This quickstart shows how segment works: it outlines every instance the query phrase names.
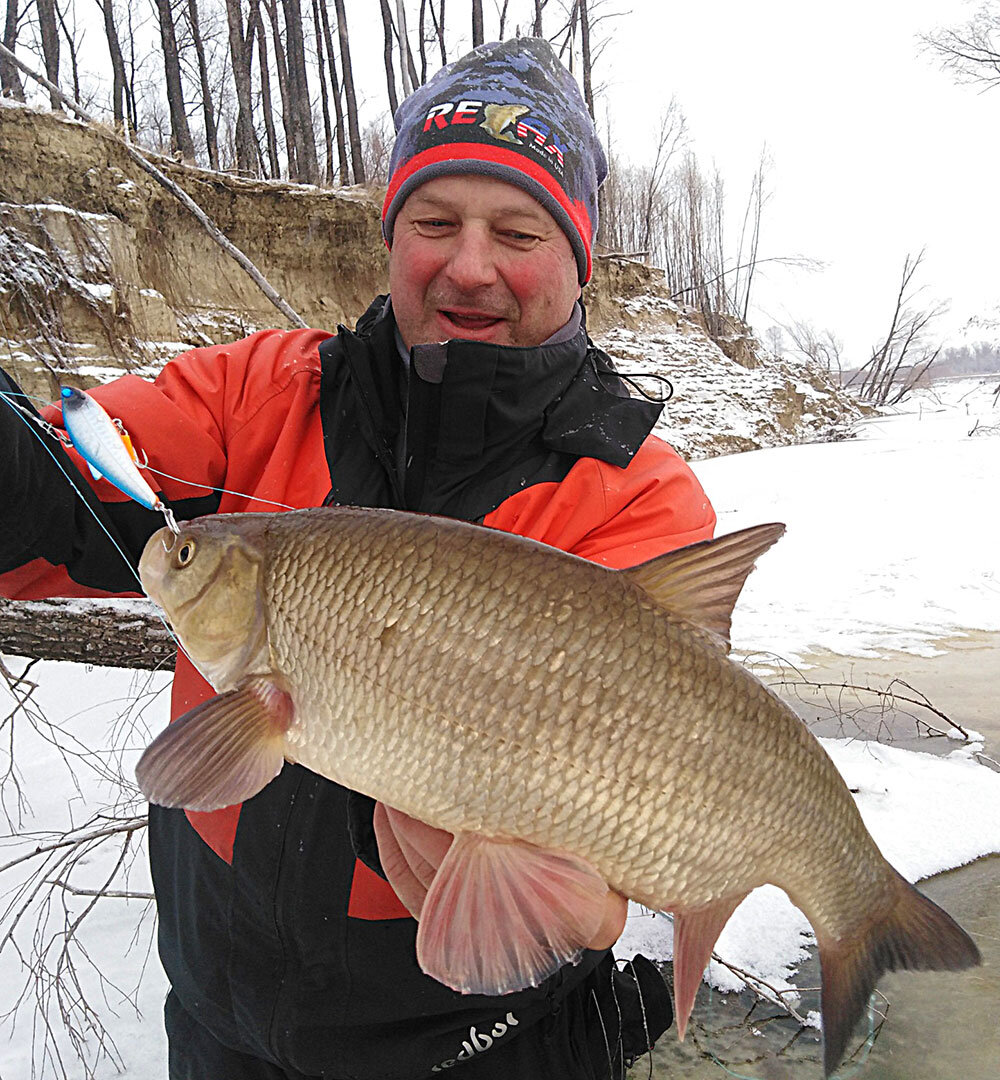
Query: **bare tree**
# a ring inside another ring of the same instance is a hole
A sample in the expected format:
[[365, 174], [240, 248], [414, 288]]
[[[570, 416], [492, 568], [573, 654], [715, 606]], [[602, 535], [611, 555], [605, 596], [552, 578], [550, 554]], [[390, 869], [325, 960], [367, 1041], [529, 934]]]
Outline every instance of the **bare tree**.
[[171, 129], [171, 149], [189, 161], [195, 161], [195, 154], [185, 109], [178, 49], [171, 0], [154, 0], [159, 21], [161, 42], [164, 57], [165, 79]]
[[349, 33], [347, 24], [344, 0], [335, 0], [339, 36], [344, 89], [346, 103], [354, 182], [358, 184], [364, 183], [366, 178], [358, 120], [357, 101], [355, 91], [349, 41]]
[[1000, 84], [1000, 6], [994, 0], [983, 4], [967, 22], [960, 27], [943, 29], [921, 37], [924, 45], [939, 58], [943, 68], [952, 72], [960, 82], [980, 83], [987, 89]]
[[430, 11], [432, 21], [439, 45], [441, 58], [441, 67], [447, 64], [447, 54], [445, 40], [445, 0], [440, 0], [438, 12], [436, 14], [433, 2], [434, 0], [430, 0]]
[[534, 0], [534, 19], [532, 33], [535, 37], [543, 37], [542, 14], [547, 0]]
[[[39, 28], [44, 64], [47, 78], [55, 85], [59, 86], [59, 68], [60, 52], [58, 28], [54, 0], [36, 0], [36, 7], [39, 23]], [[55, 110], [61, 108], [58, 98], [50, 93], [51, 108]]]
[[[23, 85], [17, 67], [5, 58], [0, 58], [0, 92], [19, 101], [25, 101]], [[6, 15], [3, 38], [3, 45], [12, 52], [16, 51], [16, 47], [19, 22], [19, 0], [7, 0]]]
[[580, 23], [584, 98], [592, 119], [595, 115], [592, 82], [592, 64], [590, 42], [590, 25], [588, 4], [587, 0], [578, 0]]
[[277, 0], [265, 0], [271, 26], [282, 111], [282, 119], [289, 176], [298, 176], [296, 127], [293, 116], [288, 74], [283, 43], [283, 38], [278, 11]]
[[400, 53], [400, 69], [404, 92], [404, 96], [408, 96], [419, 83], [409, 43], [409, 38], [406, 21], [405, 0], [396, 0], [397, 17], [396, 22], [396, 32]]
[[108, 45], [112, 68], [112, 110], [116, 125], [124, 129], [131, 124], [132, 111], [128, 102], [129, 88], [126, 78], [126, 71], [114, 11], [113, 0], [96, 0], [102, 12], [105, 32]]
[[250, 7], [248, 24], [252, 26], [258, 46], [258, 53], [261, 87], [261, 104], [264, 123], [268, 158], [267, 174], [272, 178], [280, 177], [280, 166], [272, 107], [270, 81], [270, 71], [268, 59], [266, 36], [263, 22], [260, 12], [260, 0], [253, 0]]
[[335, 132], [337, 145], [339, 166], [339, 183], [346, 184], [349, 178], [349, 168], [345, 132], [345, 121], [333, 42], [330, 27], [326, 0], [319, 0], [320, 12], [328, 67], [328, 71], [335, 114]]
[[288, 72], [288, 87], [296, 140], [296, 169], [295, 178], [310, 183], [318, 183], [319, 174], [312, 120], [305, 54], [304, 32], [301, 11], [300, 0], [282, 0], [285, 19], [285, 38]]
[[915, 258], [907, 253], [888, 333], [883, 340], [873, 351], [871, 359], [848, 380], [847, 386], [854, 386], [859, 396], [877, 405], [897, 404], [913, 389], [937, 358], [942, 347], [931, 348], [926, 341], [928, 327], [945, 312], [947, 306], [939, 304], [928, 307], [914, 307], [920, 291], [913, 288], [913, 280], [924, 258], [923, 250]]
[[320, 90], [320, 100], [323, 119], [326, 156], [326, 163], [324, 176], [327, 184], [332, 184], [335, 172], [332, 128], [331, 123], [324, 51], [324, 41], [319, 10], [319, 0], [311, 0]]
[[482, 0], [472, 0], [471, 6], [472, 28], [472, 43], [474, 49], [484, 43], [484, 30]]
[[[843, 373], [841, 357], [843, 344], [830, 329], [817, 330], [809, 323], [802, 320], [778, 327], [771, 327], [768, 333], [776, 332], [779, 342], [782, 332], [789, 334], [795, 351], [814, 363], [837, 375], [839, 380]], [[777, 355], [780, 350], [772, 345], [772, 351]]]
[[393, 22], [388, 0], [380, 0], [380, 5], [383, 28], [383, 55], [390, 109], [394, 116], [398, 108], [398, 100], [396, 90], [395, 72], [393, 66]]
[[[219, 165], [217, 130], [213, 100], [203, 38], [201, 33], [197, 0], [188, 0], [187, 13], [193, 41], [196, 52], [202, 99], [202, 107], [205, 125], [205, 134], [207, 151], [211, 168], [218, 169]], [[105, 1], [110, 7], [110, 0]]]
[[[745, 323], [747, 319], [752, 282], [757, 266], [763, 209], [769, 199], [769, 194], [765, 189], [766, 176], [770, 166], [770, 159], [765, 146], [761, 152], [757, 170], [753, 179], [741, 230], [733, 290], [733, 307]], [[749, 245], [749, 251], [744, 262], [744, 244]]]

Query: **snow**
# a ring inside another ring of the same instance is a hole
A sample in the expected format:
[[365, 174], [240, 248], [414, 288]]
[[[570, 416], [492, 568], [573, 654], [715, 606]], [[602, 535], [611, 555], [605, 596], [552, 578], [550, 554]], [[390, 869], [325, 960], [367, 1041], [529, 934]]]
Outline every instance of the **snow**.
[[[995, 393], [999, 377], [952, 382], [918, 394], [906, 407], [860, 424], [854, 441], [777, 448], [697, 462], [694, 467], [718, 509], [719, 533], [766, 520], [785, 520], [789, 531], [751, 577], [733, 623], [735, 648], [745, 653], [775, 652], [804, 661], [818, 647], [858, 657], [900, 649], [923, 655], [972, 630], [1000, 630], [1000, 582], [996, 579], [996, 478], [1000, 471], [1000, 410]], [[107, 770], [130, 772], [140, 748], [167, 720], [167, 676], [43, 663], [32, 668], [41, 707], [50, 722], [64, 726], [63, 743], [118, 749], [67, 761], [56, 749], [51, 731], [17, 720], [22, 787], [32, 802], [18, 836], [0, 836], [0, 866], [43, 841], [39, 833], [85, 823], [116, 797]], [[912, 881], [1000, 850], [1000, 774], [976, 762], [977, 740], [934, 755], [859, 740], [829, 739], [823, 744], [852, 788], [867, 826], [891, 862]], [[146, 901], [104, 899], [81, 928], [82, 942], [121, 990], [99, 989], [95, 973], [84, 971], [85, 983], [122, 1056], [124, 1073], [106, 1058], [95, 1065], [98, 1078], [162, 1076], [165, 1046], [159, 1013], [166, 984], [154, 958], [146, 964], [152, 929]], [[790, 986], [813, 938], [805, 920], [779, 889], [756, 890], [731, 918], [716, 948], [719, 955], [782, 989]], [[633, 907], [618, 954], [670, 958], [671, 922]], [[0, 1047], [0, 1076], [27, 1077], [31, 1069], [33, 1005], [27, 1001], [17, 1019], [13, 1037]], [[0, 957], [0, 1013], [7, 1011], [26, 976], [9, 948]], [[110, 873], [115, 849], [91, 853], [72, 880], [97, 888]], [[0, 872], [1, 910], [18, 901], [15, 892], [27, 866]], [[720, 990], [743, 985], [728, 969], [712, 963], [708, 978]], [[129, 888], [149, 890], [143, 855], [130, 869]], [[87, 898], [60, 897], [73, 913], [82, 911]], [[16, 818], [17, 807], [7, 784], [2, 808]], [[133, 791], [118, 813], [142, 812]], [[0, 693], [0, 717], [14, 706]], [[19, 671], [23, 665], [7, 657], [7, 667]]]

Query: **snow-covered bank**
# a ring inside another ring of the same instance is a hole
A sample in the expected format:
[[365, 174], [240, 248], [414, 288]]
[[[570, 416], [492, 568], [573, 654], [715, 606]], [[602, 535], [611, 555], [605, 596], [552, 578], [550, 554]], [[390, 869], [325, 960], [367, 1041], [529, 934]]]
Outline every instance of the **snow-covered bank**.
[[1000, 376], [945, 382], [913, 396], [894, 414], [858, 424], [856, 440], [763, 450], [692, 463], [719, 514], [718, 533], [769, 520], [786, 521], [789, 531], [750, 577], [733, 618], [733, 642], [738, 652], [774, 652], [793, 661], [821, 648], [853, 657], [889, 650], [930, 653], [941, 639], [971, 630], [1000, 630], [1000, 501], [1000, 406], [995, 395]]

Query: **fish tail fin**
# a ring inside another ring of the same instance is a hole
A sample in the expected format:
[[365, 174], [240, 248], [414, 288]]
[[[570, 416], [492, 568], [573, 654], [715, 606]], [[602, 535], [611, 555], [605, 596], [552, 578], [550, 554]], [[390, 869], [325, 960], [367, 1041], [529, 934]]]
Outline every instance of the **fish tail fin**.
[[851, 939], [839, 941], [818, 935], [822, 977], [822, 1011], [825, 1076], [829, 1076], [843, 1057], [852, 1032], [863, 1014], [878, 979], [886, 970], [959, 970], [978, 965], [981, 961], [979, 950], [969, 936], [948, 914], [893, 871], [896, 877], [895, 902], [887, 913], [867, 925], [862, 933]]

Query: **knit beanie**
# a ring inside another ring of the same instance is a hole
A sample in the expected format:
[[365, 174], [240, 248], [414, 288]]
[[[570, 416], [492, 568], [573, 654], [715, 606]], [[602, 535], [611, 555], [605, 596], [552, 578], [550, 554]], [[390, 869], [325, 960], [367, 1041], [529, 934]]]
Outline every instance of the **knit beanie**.
[[483, 45], [445, 67], [401, 103], [394, 118], [397, 133], [390, 164], [390, 180], [383, 208], [383, 237], [391, 249], [395, 218], [409, 194], [421, 184], [442, 175], [471, 174], [487, 176], [518, 186], [538, 201], [549, 212], [571, 241], [582, 285], [591, 277], [591, 249], [597, 226], [597, 188], [607, 175], [607, 162], [594, 125], [575, 80], [543, 38], [524, 38]]

